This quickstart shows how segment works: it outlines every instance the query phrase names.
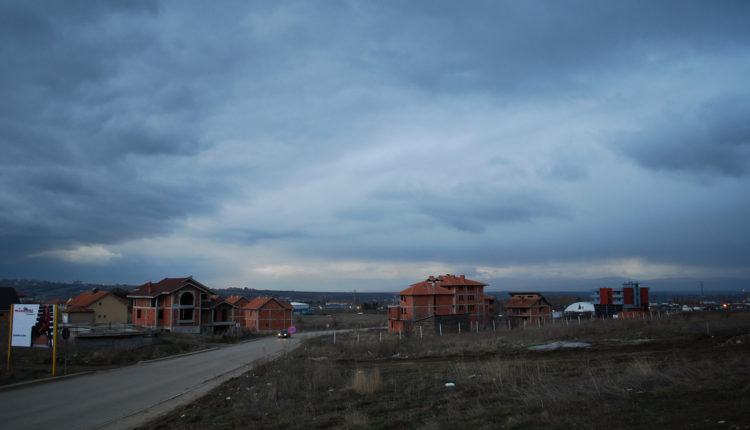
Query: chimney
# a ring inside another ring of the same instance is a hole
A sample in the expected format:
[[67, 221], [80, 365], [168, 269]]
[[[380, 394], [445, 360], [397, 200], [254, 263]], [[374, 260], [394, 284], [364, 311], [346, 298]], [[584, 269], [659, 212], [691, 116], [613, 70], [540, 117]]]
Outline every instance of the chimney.
[[147, 285], [147, 293], [150, 295], [152, 292], [152, 283], [149, 281]]

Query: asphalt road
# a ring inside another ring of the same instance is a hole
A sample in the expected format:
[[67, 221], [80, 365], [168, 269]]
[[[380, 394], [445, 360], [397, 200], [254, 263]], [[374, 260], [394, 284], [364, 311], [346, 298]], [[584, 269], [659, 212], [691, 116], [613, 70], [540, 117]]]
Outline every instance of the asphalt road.
[[55, 381], [7, 390], [0, 392], [0, 426], [3, 430], [37, 428], [76, 429], [128, 429], [146, 422], [180, 405], [193, 401], [225, 381], [250, 369], [254, 361], [265, 358], [273, 358], [294, 348], [302, 337], [314, 335], [310, 333], [304, 335], [298, 334], [289, 339], [266, 338], [201, 353], [162, 360]]

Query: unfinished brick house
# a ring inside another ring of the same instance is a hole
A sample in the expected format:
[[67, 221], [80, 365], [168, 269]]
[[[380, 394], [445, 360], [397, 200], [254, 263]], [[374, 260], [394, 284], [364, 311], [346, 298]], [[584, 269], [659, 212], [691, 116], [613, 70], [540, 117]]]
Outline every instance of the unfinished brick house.
[[224, 300], [217, 295], [212, 295], [207, 303], [204, 303], [201, 310], [202, 332], [215, 333], [221, 333], [235, 327], [239, 327], [237, 320], [237, 316], [241, 314], [241, 310], [234, 305]]
[[287, 328], [292, 325], [292, 314], [293, 308], [290, 303], [282, 301], [269, 297], [259, 297], [252, 300], [242, 308], [246, 328], [256, 331], [276, 331]]
[[484, 294], [484, 288], [487, 284], [467, 279], [464, 274], [459, 276], [448, 274], [435, 277], [431, 276], [424, 281], [410, 285], [408, 288], [398, 293], [399, 305], [389, 307], [388, 314], [388, 327], [390, 332], [406, 332], [413, 331], [417, 325], [426, 325], [446, 327], [461, 324], [468, 330], [471, 326], [482, 325], [488, 322], [494, 313], [494, 298]]
[[132, 324], [176, 332], [198, 333], [219, 331], [234, 324], [233, 315], [236, 311], [236, 307], [221, 300], [215, 292], [189, 276], [185, 278], [165, 278], [157, 283], [148, 282], [134, 289], [127, 297], [132, 300]]
[[552, 309], [550, 304], [539, 292], [512, 292], [508, 294], [512, 297], [505, 306], [511, 322], [514, 326], [522, 326], [530, 324], [545, 323], [551, 321]]
[[231, 296], [224, 300], [231, 305], [235, 306], [234, 319], [235, 323], [240, 327], [246, 327], [245, 314], [244, 310], [242, 308], [247, 305], [250, 301], [246, 298], [242, 296]]

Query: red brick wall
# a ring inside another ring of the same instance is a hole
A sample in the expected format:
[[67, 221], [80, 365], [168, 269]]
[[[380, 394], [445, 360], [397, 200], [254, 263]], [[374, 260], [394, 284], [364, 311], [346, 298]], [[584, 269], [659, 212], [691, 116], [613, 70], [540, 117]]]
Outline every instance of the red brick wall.
[[244, 309], [245, 321], [245, 327], [252, 330], [267, 331], [275, 331], [288, 328], [292, 323], [292, 310], [281, 307], [276, 301], [272, 300], [265, 304], [261, 309]]

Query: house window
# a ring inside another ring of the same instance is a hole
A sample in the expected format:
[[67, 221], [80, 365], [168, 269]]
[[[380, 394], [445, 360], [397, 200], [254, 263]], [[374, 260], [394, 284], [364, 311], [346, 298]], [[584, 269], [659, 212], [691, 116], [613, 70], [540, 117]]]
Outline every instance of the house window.
[[136, 318], [139, 319], [141, 318], [141, 309], [137, 309], [136, 312]]
[[181, 294], [179, 298], [179, 304], [180, 308], [179, 317], [179, 322], [194, 322], [194, 317], [195, 297], [192, 292], [186, 291]]
[[158, 312], [158, 319], [161, 320], [163, 319], [163, 309], [159, 309]]
[[221, 320], [223, 321], [227, 321], [227, 309], [222, 309], [221, 314]]

